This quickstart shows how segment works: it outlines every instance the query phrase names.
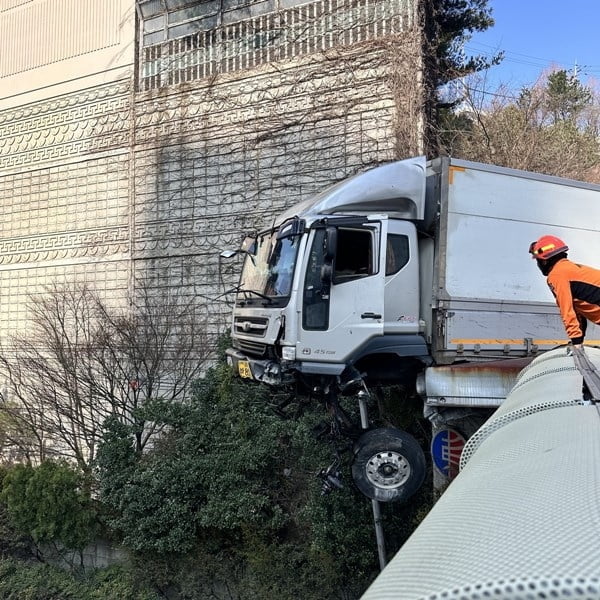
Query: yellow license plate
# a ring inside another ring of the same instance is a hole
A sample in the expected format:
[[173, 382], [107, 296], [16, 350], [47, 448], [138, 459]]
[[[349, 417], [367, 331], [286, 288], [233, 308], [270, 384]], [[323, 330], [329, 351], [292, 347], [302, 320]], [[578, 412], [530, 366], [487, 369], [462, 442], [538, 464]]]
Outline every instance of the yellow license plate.
[[239, 361], [238, 364], [238, 370], [240, 377], [252, 379], [253, 378], [251, 369], [250, 368], [248, 361]]

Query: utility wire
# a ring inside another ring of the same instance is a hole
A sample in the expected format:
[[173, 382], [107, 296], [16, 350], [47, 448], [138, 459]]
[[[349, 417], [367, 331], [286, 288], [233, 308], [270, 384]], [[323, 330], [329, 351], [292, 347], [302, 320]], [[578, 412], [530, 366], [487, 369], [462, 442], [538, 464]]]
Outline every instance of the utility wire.
[[[504, 50], [504, 57], [503, 61], [518, 64], [535, 67], [541, 70], [548, 68], [554, 65], [562, 65], [567, 64], [571, 61], [544, 58], [516, 52], [508, 50]], [[477, 54], [483, 54], [491, 58], [502, 50], [499, 47], [479, 42], [470, 41], [465, 47], [467, 51]], [[588, 74], [596, 72], [600, 72], [600, 65], [595, 65], [579, 64], [577, 63], [572, 66], [576, 67], [578, 72]]]

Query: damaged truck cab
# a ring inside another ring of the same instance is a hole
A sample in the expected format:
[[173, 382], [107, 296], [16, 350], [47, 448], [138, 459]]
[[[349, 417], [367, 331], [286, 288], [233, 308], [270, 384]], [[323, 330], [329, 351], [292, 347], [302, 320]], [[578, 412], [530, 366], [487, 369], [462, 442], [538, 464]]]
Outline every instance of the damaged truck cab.
[[[406, 163], [394, 163], [341, 183], [311, 201], [293, 208], [281, 216], [274, 228], [262, 233], [244, 245], [248, 254], [243, 267], [233, 320], [233, 348], [227, 352], [240, 374], [274, 386], [300, 377], [310, 385], [312, 376], [341, 376], [348, 365], [354, 365], [362, 358], [384, 353], [428, 359], [425, 320], [420, 318], [419, 253], [415, 220], [423, 221], [425, 200], [424, 159]], [[414, 184], [400, 190], [397, 181]]]

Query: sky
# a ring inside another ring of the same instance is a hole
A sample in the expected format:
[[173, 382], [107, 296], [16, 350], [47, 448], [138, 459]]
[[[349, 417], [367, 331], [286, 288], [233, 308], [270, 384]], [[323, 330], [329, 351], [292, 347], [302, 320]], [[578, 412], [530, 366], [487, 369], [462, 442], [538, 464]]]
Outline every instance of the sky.
[[600, 0], [488, 0], [488, 5], [492, 10], [495, 25], [486, 31], [474, 33], [472, 38], [465, 46], [466, 55], [480, 54], [491, 55], [502, 49], [505, 53], [505, 58], [500, 65], [489, 70], [486, 76], [486, 88], [494, 89], [500, 84], [516, 90], [534, 83], [543, 71], [553, 67], [572, 70], [576, 67], [580, 81], [585, 85], [600, 86]]

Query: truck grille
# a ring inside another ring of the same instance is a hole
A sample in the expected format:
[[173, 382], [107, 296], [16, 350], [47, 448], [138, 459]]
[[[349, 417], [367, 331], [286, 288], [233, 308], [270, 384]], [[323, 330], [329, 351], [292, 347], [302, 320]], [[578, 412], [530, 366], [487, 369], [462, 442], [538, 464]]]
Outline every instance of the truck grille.
[[240, 334], [259, 337], [265, 337], [268, 325], [268, 319], [256, 317], [236, 317], [234, 321], [234, 329], [235, 333]]
[[241, 339], [236, 339], [234, 345], [235, 347], [249, 354], [256, 356], [262, 357], [266, 356], [267, 352], [267, 345], [257, 342]]

